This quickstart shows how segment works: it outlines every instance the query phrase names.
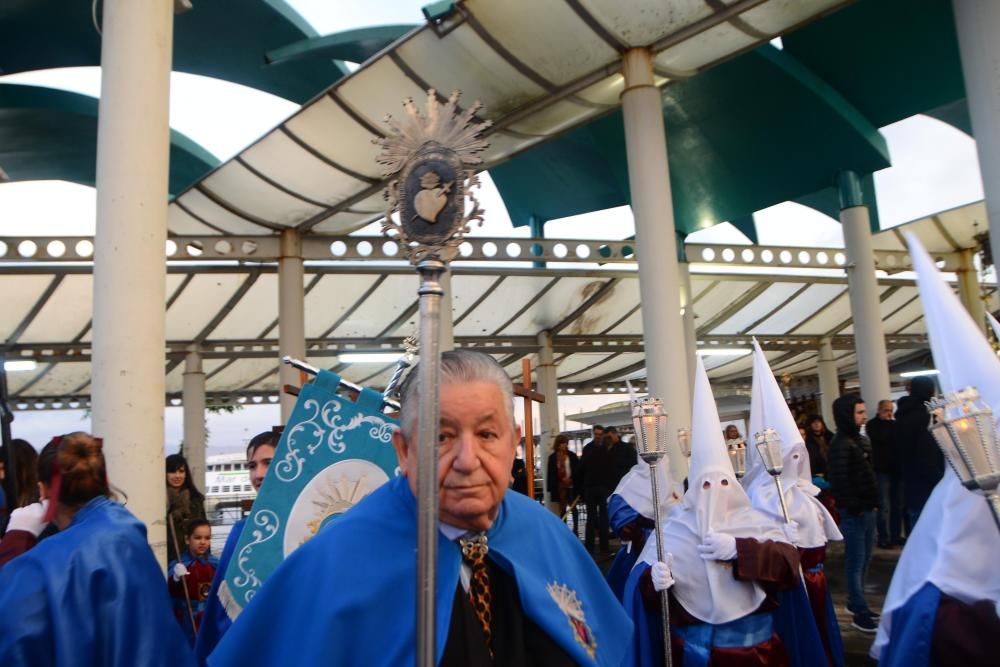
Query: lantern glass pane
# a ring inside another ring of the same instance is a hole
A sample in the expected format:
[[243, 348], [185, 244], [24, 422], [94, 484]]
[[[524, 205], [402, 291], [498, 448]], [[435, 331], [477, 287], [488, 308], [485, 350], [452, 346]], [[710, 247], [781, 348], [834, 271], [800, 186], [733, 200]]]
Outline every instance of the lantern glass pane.
[[969, 470], [973, 477], [978, 477], [991, 474], [993, 471], [985, 452], [985, 444], [977, 427], [977, 419], [966, 417], [954, 421], [952, 425], [959, 447]]
[[972, 475], [959, 452], [952, 437], [952, 430], [943, 423], [939, 423], [931, 427], [931, 432], [945, 456], [960, 479], [963, 483], [969, 481]]

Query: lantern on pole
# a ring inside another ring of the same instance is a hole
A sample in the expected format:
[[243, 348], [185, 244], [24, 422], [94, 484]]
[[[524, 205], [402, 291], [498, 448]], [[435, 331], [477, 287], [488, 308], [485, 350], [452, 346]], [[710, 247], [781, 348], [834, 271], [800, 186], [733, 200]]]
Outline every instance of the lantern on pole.
[[761, 432], [754, 434], [755, 447], [767, 472], [772, 476], [777, 487], [778, 495], [783, 517], [786, 524], [790, 521], [780, 477], [783, 470], [782, 451], [781, 439], [774, 428], [766, 428]]
[[681, 453], [686, 459], [690, 459], [691, 455], [691, 446], [690, 431], [684, 427], [680, 427], [677, 432], [678, 446]]
[[[662, 399], [647, 397], [642, 399], [634, 398], [630, 400], [631, 411], [638, 455], [649, 465], [653, 506], [656, 543], [657, 560], [663, 562], [664, 558], [659, 496], [656, 467], [659, 462], [666, 454], [666, 437], [668, 417], [664, 410]], [[669, 620], [669, 599], [667, 589], [660, 592], [662, 610], [662, 629], [665, 651], [665, 666], [671, 667], [672, 659]]]
[[1000, 499], [996, 490], [1000, 482], [1000, 451], [992, 409], [982, 400], [977, 388], [967, 387], [925, 403], [932, 417], [929, 429], [953, 470], [965, 488], [984, 496], [993, 514], [995, 522], [1000, 529]]
[[746, 473], [747, 453], [745, 440], [742, 438], [734, 438], [726, 440], [726, 444], [735, 475], [737, 479], [742, 479]]

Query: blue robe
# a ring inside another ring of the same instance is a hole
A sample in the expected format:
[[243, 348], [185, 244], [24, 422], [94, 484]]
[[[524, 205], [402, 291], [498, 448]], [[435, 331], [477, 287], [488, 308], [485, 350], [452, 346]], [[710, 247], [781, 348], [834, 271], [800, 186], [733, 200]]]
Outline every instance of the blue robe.
[[909, 598], [903, 606], [893, 611], [891, 617], [892, 624], [889, 642], [882, 650], [879, 662], [880, 667], [925, 667], [930, 663], [931, 649], [938, 609], [941, 599], [941, 591], [933, 584], [928, 582]]
[[800, 577], [797, 586], [777, 593], [779, 607], [774, 612], [774, 629], [784, 644], [793, 667], [819, 667], [830, 665], [805, 587]]
[[147, 543], [145, 526], [121, 505], [99, 496], [78, 510], [68, 527], [6, 564], [0, 573], [0, 666], [15, 667], [22, 665], [72, 667], [194, 666], [194, 658], [173, 615], [163, 574]]
[[[624, 600], [624, 591], [627, 579], [638, 558], [641, 549], [635, 548], [635, 544], [629, 552], [623, 544], [619, 550], [607, 574], [607, 581], [613, 592], [620, 602]], [[617, 534], [627, 525], [640, 516], [621, 496], [614, 494], [609, 498], [608, 506], [609, 520], [612, 530]], [[647, 539], [652, 531], [645, 530]]]
[[205, 665], [209, 656], [232, 625], [231, 621], [218, 596], [218, 590], [221, 584], [225, 580], [226, 572], [246, 522], [245, 517], [233, 524], [221, 554], [209, 594], [194, 650], [195, 656], [199, 665]]
[[[411, 665], [415, 663], [416, 589], [416, 504], [405, 477], [397, 477], [368, 496], [336, 522], [328, 525], [281, 564], [242, 613], [207, 662], [213, 667], [257, 665]], [[490, 558], [515, 580], [525, 615], [581, 665], [619, 666], [632, 630], [630, 622], [582, 545], [558, 518], [521, 494], [507, 492], [493, 525], [487, 533]], [[447, 638], [461, 565], [459, 546], [438, 532], [437, 630], [437, 660], [441, 659]]]

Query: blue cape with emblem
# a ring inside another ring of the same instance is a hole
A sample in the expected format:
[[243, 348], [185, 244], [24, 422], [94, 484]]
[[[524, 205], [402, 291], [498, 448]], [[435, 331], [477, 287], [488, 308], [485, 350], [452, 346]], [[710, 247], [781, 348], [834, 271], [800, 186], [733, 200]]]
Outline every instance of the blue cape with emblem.
[[[213, 667], [257, 665], [411, 665], [415, 663], [416, 589], [416, 502], [405, 477], [398, 477], [365, 498], [338, 521], [325, 527], [281, 564], [248, 605], [207, 662]], [[632, 631], [631, 623], [582, 545], [558, 518], [521, 494], [507, 492], [488, 535], [491, 558], [516, 581], [524, 614], [581, 665], [619, 666]], [[445, 646], [462, 559], [458, 545], [438, 533], [437, 656], [440, 661]]]
[[164, 576], [147, 542], [145, 526], [121, 505], [99, 496], [79, 510], [68, 527], [6, 564], [0, 573], [0, 665], [15, 667], [19, 665], [73, 667], [194, 666], [194, 658], [173, 614]]

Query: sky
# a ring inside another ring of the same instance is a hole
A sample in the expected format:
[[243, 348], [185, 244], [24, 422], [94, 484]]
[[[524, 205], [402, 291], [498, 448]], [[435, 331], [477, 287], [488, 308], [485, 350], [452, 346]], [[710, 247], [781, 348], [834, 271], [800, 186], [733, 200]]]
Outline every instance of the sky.
[[[982, 199], [982, 186], [973, 138], [935, 119], [919, 116], [882, 128], [894, 166], [875, 174], [879, 214], [883, 229]], [[171, 80], [170, 120], [172, 128], [187, 135], [219, 159], [225, 161], [294, 112], [298, 106], [292, 102], [239, 85], [189, 74], [173, 73]], [[96, 190], [62, 181], [0, 183], [0, 235], [93, 235], [95, 226]], [[377, 3], [347, 2], [343, 0], [288, 0], [293, 7], [322, 34], [377, 24], [421, 22], [420, 3], [383, 0]], [[844, 247], [840, 223], [800, 204], [783, 203], [755, 214], [761, 244], [824, 247]], [[278, 422], [277, 406], [249, 406], [233, 414], [207, 416], [210, 454], [240, 449], [250, 437]], [[622, 239], [635, 233], [630, 208], [624, 207], [547, 222], [545, 235], [554, 238]], [[17, 413], [14, 434], [41, 446], [55, 433], [88, 428], [85, 412], [68, 410], [64, 411]], [[73, 68], [0, 77], [0, 81], [53, 87], [99, 97], [100, 68]], [[487, 213], [485, 225], [475, 235], [528, 237], [528, 228], [513, 228], [496, 188], [486, 176], [481, 199]], [[687, 237], [693, 243], [750, 243], [745, 237], [726, 222]], [[590, 410], [622, 397], [563, 397], [559, 398], [561, 411], [570, 414]], [[180, 408], [170, 407], [166, 410], [165, 429], [167, 451], [174, 451], [181, 438]], [[370, 227], [356, 233], [377, 234], [377, 228]]]

